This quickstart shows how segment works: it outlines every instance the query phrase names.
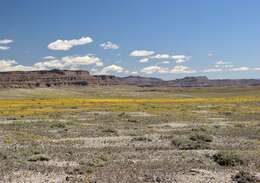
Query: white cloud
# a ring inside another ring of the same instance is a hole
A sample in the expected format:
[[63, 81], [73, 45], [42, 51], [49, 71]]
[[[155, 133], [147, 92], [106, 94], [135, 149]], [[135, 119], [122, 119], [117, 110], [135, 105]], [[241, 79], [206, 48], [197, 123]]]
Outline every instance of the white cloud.
[[220, 68], [209, 68], [211, 69], [206, 69], [201, 72], [207, 73], [214, 72], [220, 72], [224, 70]]
[[235, 65], [227, 64], [229, 65], [225, 65], [222, 67], [227, 68], [233, 68], [234, 66]]
[[[176, 64], [179, 64], [187, 62], [191, 57], [192, 56], [180, 55], [173, 55], [157, 53], [156, 55], [154, 51], [140, 50], [136, 50], [132, 52], [131, 51], [130, 56], [140, 57], [144, 57], [138, 61], [141, 63], [145, 63], [149, 61], [150, 59], [154, 59], [160, 61], [158, 62], [170, 63], [169, 60], [175, 60]], [[166, 59], [169, 61], [161, 61], [164, 60]]]
[[208, 53], [208, 57], [213, 57], [215, 55], [212, 53]]
[[191, 57], [192, 56], [180, 55], [174, 55], [170, 57], [175, 60], [176, 60], [176, 64], [179, 64], [187, 62]]
[[176, 64], [179, 64], [184, 63], [188, 60], [181, 59], [177, 59], [176, 62]]
[[232, 68], [235, 66], [229, 63], [231, 62], [226, 62], [222, 60], [221, 60], [217, 62], [216, 61], [215, 68], [222, 68], [223, 69], [228, 68]]
[[67, 56], [62, 58], [61, 61], [62, 61], [67, 65], [88, 65], [95, 64], [97, 66], [103, 66], [102, 62], [101, 62], [100, 58], [90, 55], [87, 55], [83, 56]]
[[81, 45], [89, 44], [89, 43], [93, 42], [92, 38], [88, 37], [81, 37], [80, 39], [64, 40], [57, 40], [53, 42], [48, 45], [48, 48], [52, 50], [60, 50], [65, 51], [69, 50], [73, 47]]
[[0, 60], [0, 68], [1, 70], [7, 68], [11, 67], [12, 66], [17, 64], [18, 63], [14, 60]]
[[19, 71], [28, 70], [32, 70], [32, 67], [29, 66], [17, 65], [17, 62], [15, 60], [11, 60], [10, 59], [6, 60], [0, 60], [0, 71]]
[[250, 70], [250, 68], [243, 66], [245, 67], [238, 67], [229, 69], [229, 71], [235, 71], [233, 72], [242, 71], [246, 71]]
[[146, 74], [161, 73], [168, 73], [168, 71], [169, 73], [168, 68], [161, 67], [157, 66], [148, 66], [150, 67], [146, 67], [141, 70], [141, 72]]
[[169, 64], [171, 62], [169, 61], [163, 61], [159, 63], [163, 64]]
[[139, 74], [138, 71], [133, 71], [132, 70], [131, 75], [138, 75]]
[[52, 60], [56, 58], [52, 56], [46, 56], [42, 58], [46, 60]]
[[149, 57], [152, 59], [169, 59], [171, 56], [167, 54], [156, 54], [156, 55]]
[[149, 61], [149, 58], [143, 58], [138, 61], [141, 63], [145, 63]]
[[64, 69], [77, 69], [81, 66], [91, 65], [102, 66], [103, 66], [103, 64], [100, 58], [97, 57], [92, 55], [85, 55], [83, 56], [67, 56], [60, 58], [48, 59], [41, 62], [39, 62], [33, 65], [34, 68], [41, 69], [49, 69], [53, 68]]
[[130, 55], [130, 56], [137, 57], [147, 57], [152, 55], [156, 52], [153, 51], [143, 50], [135, 50], [131, 52]]
[[189, 56], [181, 55], [174, 55], [170, 57], [173, 57], [171, 58], [176, 60], [183, 59], [184, 60], [189, 59]]
[[109, 41], [106, 42], [99, 45], [106, 50], [109, 49], [119, 49], [119, 46], [116, 44]]
[[186, 66], [178, 65], [179, 66], [174, 66], [174, 67], [170, 69], [171, 68], [156, 66], [152, 66], [146, 67], [141, 70], [141, 72], [148, 74], [158, 73], [165, 74], [178, 74], [191, 73], [195, 73], [196, 71]]
[[30, 66], [17, 65], [9, 69], [9, 71], [27, 71], [36, 70], [36, 69]]
[[222, 60], [221, 60], [217, 62], [216, 61], [216, 65], [224, 65], [229, 64], [229, 63]]
[[190, 69], [192, 68], [186, 67], [188, 66], [179, 65], [177, 66], [176, 66], [170, 70], [170, 73], [177, 74], [191, 73], [195, 73], [197, 71]]
[[113, 64], [113, 65], [108, 66], [103, 68], [100, 72], [100, 74], [106, 74], [119, 73], [126, 72], [128, 71], [123, 68], [123, 67], [116, 65]]
[[160, 60], [165, 59], [171, 59], [176, 60], [174, 61], [178, 64], [187, 62], [191, 57], [190, 56], [182, 55], [177, 55], [161, 54], [157, 54], [149, 57], [151, 59], [156, 59]]
[[0, 46], [0, 50], [7, 50], [11, 48], [7, 46]]
[[2, 39], [1, 41], [0, 39], [0, 44], [8, 44], [13, 43], [13, 40], [9, 39]]

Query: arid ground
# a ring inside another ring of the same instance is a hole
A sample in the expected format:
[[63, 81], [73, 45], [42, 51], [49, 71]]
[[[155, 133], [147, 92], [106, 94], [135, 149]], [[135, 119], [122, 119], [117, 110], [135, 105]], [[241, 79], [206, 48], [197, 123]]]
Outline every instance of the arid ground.
[[131, 183], [143, 182], [148, 183], [168, 183], [172, 182], [185, 183], [202, 183], [259, 182], [260, 172], [260, 87], [234, 88], [145, 88], [124, 86], [112, 87], [77, 88], [13, 89], [0, 89], [0, 182], [42, 182]]

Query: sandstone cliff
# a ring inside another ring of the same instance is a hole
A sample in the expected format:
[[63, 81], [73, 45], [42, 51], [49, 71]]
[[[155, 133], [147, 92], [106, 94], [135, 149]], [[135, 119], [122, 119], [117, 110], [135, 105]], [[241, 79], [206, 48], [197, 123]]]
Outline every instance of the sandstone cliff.
[[20, 71], [4, 72], [0, 72], [0, 88], [24, 88], [47, 87], [56, 87], [71, 86], [106, 85], [129, 85], [157, 87], [159, 86], [174, 87], [211, 87], [234, 86], [255, 86], [260, 85], [260, 80], [254, 79], [239, 79], [233, 80], [229, 79], [215, 80], [211, 80], [204, 76], [198, 77], [186, 77], [182, 79], [178, 79], [174, 80], [166, 81], [156, 78], [142, 77], [138, 76], [118, 77], [110, 75], [91, 75], [88, 71], [76, 70], [78, 71], [66, 70], [52, 70], [48, 71]]

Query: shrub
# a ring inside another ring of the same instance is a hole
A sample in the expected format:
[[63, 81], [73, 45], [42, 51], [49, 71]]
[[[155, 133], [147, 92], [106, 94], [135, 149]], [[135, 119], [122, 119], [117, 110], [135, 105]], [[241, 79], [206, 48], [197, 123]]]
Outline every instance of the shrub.
[[211, 142], [213, 141], [213, 137], [210, 135], [206, 133], [202, 132], [201, 133], [197, 132], [198, 133], [195, 133], [190, 136], [190, 140], [195, 141], [201, 142], [199, 141], [204, 142]]
[[52, 124], [51, 127], [52, 128], [65, 128], [67, 126], [63, 123], [54, 123], [56, 124]]
[[210, 145], [209, 143], [212, 142], [213, 138], [212, 136], [204, 132], [196, 132], [187, 137], [179, 138], [173, 140], [172, 143], [174, 145], [178, 147], [179, 149], [184, 150], [201, 149], [208, 149]]
[[41, 154], [36, 154], [38, 155], [34, 155], [29, 158], [28, 161], [34, 162], [39, 161], [48, 161], [51, 159], [45, 155]]
[[143, 141], [150, 142], [153, 140], [147, 137], [139, 136], [141, 137], [135, 137], [130, 140], [133, 141]]
[[7, 155], [1, 152], [0, 153], [0, 159], [7, 159]]
[[243, 171], [239, 171], [236, 175], [232, 176], [232, 180], [238, 183], [255, 183], [257, 182], [257, 178], [253, 175], [248, 172], [241, 170]]
[[213, 160], [217, 163], [222, 166], [233, 166], [244, 164], [244, 162], [239, 155], [233, 152], [227, 151], [221, 151], [223, 152], [219, 152], [213, 155]]
[[182, 150], [186, 150], [201, 149], [206, 149], [210, 146], [209, 145], [208, 143], [204, 143], [200, 141], [193, 141], [189, 139], [185, 138], [177, 138], [173, 140], [172, 139], [172, 144], [178, 147], [178, 149]]
[[104, 133], [116, 134], [117, 136], [118, 133], [116, 129], [110, 128], [106, 128], [101, 131]]

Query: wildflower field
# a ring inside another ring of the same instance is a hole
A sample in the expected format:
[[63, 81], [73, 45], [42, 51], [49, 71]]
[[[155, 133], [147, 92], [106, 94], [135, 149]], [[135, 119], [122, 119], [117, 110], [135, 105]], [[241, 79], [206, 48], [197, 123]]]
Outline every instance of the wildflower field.
[[159, 182], [195, 182], [199, 180], [206, 182], [231, 182], [234, 176], [240, 171], [240, 176], [245, 174], [257, 178], [260, 170], [260, 91], [258, 87], [240, 88], [151, 88], [125, 87], [108, 87], [101, 88], [62, 88], [22, 89], [0, 90], [0, 182], [44, 182], [119, 182]]

